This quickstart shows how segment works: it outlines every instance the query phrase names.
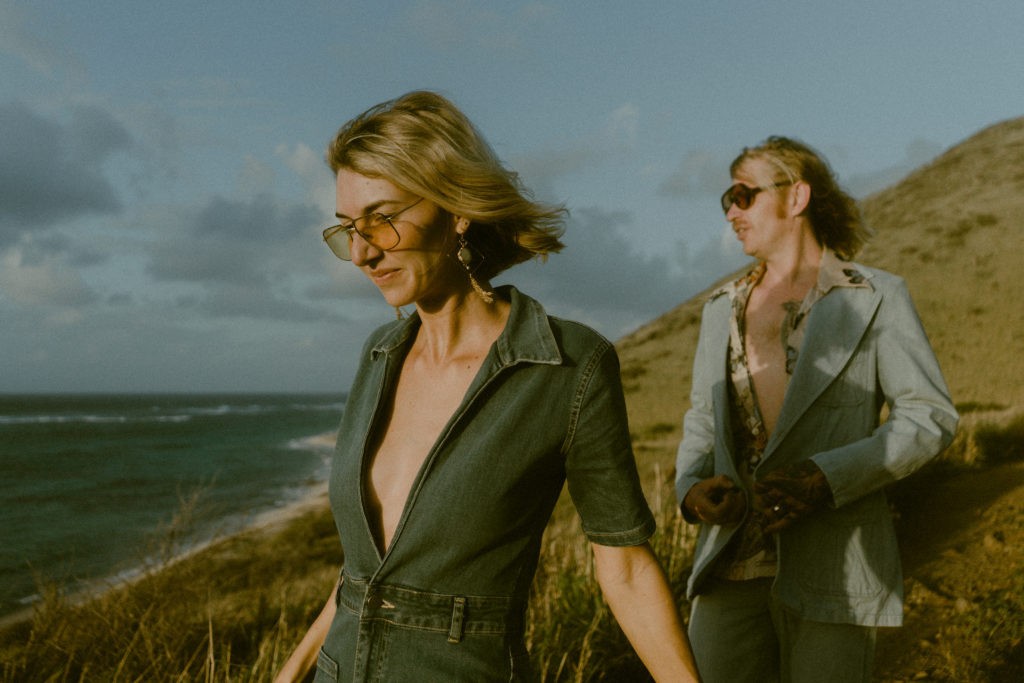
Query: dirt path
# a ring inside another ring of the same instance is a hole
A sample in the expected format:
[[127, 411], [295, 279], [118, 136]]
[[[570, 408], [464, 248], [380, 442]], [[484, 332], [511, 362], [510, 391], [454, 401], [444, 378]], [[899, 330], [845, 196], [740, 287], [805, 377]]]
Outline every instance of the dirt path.
[[927, 476], [906, 483], [895, 495], [905, 574], [906, 615], [903, 629], [882, 629], [876, 661], [876, 678], [880, 681], [1024, 681], [1024, 515], [1024, 463], [1016, 462], [943, 476]]

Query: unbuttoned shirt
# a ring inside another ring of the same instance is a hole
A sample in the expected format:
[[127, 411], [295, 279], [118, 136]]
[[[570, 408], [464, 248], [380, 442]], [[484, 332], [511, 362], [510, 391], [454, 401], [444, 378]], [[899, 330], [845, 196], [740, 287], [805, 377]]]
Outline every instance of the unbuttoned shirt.
[[[731, 307], [728, 359], [729, 375], [728, 392], [737, 468], [749, 500], [752, 500], [753, 471], [760, 462], [769, 437], [759, 406], [748, 363], [745, 346], [745, 315], [751, 292], [764, 275], [766, 266], [762, 261], [744, 276], [714, 292], [712, 298], [724, 292], [729, 296]], [[752, 506], [741, 527], [719, 559], [713, 573], [720, 578], [740, 580], [775, 576], [777, 568], [775, 541], [761, 530], [766, 523], [764, 514]], [[841, 260], [831, 250], [825, 249], [820, 262], [817, 280], [798, 307], [788, 310], [782, 324], [782, 339], [786, 340], [786, 378], [791, 377], [799, 356], [811, 307], [834, 287], [871, 287], [861, 273]]]
[[[512, 302], [507, 326], [490, 350], [464, 398], [428, 454], [412, 486], [389, 547], [381, 553], [369, 525], [365, 506], [375, 439], [404, 360], [420, 326], [418, 315], [383, 326], [370, 337], [348, 399], [332, 464], [330, 499], [345, 555], [344, 580], [358, 584], [367, 597], [363, 606], [340, 604], [322, 653], [343, 680], [376, 680], [360, 672], [372, 669], [384, 680], [403, 680], [402, 668], [417, 667], [422, 681], [431, 662], [443, 656], [455, 680], [508, 680], [509, 642], [513, 642], [511, 657], [523, 655], [521, 619], [537, 563], [544, 529], [566, 480], [586, 537], [596, 544], [621, 546], [641, 544], [653, 534], [656, 525], [642, 492], [631, 445], [616, 353], [611, 343], [584, 325], [547, 316], [540, 304], [509, 286], [502, 294]], [[426, 628], [403, 630], [403, 644], [385, 652], [387, 643], [399, 642], [395, 634], [368, 645], [365, 626], [371, 618], [385, 618], [369, 596], [395, 589], [414, 591], [429, 603], [447, 604], [446, 618], [462, 598], [467, 620], [472, 619], [473, 597], [510, 599], [510, 634], [498, 639], [489, 675], [471, 673], [470, 660], [491, 645], [473, 645], [469, 629], [450, 645]]]

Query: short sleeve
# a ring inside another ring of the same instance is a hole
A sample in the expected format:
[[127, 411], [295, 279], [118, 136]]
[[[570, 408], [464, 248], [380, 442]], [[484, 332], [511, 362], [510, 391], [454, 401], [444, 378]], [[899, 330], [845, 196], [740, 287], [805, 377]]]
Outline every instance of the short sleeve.
[[617, 355], [609, 342], [603, 340], [584, 367], [574, 400], [569, 439], [566, 454], [566, 473], [569, 491], [581, 520], [584, 533], [592, 543], [610, 546], [626, 546], [642, 544], [655, 532], [656, 524], [642, 490], [631, 443]]

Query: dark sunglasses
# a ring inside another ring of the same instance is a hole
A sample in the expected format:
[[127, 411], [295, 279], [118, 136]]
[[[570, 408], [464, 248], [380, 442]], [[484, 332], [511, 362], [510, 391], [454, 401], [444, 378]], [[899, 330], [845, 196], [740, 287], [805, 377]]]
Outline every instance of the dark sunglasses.
[[738, 183], [733, 185], [722, 195], [720, 200], [723, 211], [727, 213], [734, 203], [739, 209], [744, 210], [749, 208], [757, 194], [763, 191], [776, 187], [791, 185], [791, 181], [784, 181], [765, 186], [751, 187]]

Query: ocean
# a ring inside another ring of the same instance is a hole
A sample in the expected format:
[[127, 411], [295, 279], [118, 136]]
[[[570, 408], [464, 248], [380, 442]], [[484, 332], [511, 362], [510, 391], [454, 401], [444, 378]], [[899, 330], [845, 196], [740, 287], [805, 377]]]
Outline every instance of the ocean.
[[253, 524], [262, 515], [300, 501], [322, 489], [327, 476], [332, 440], [344, 406], [344, 395], [199, 395], [0, 395], [0, 617], [24, 610], [37, 600], [40, 581], [74, 593], [93, 583], [130, 576], [160, 556], [162, 544], [174, 533], [179, 534], [181, 552]]

